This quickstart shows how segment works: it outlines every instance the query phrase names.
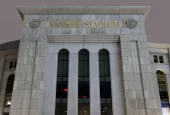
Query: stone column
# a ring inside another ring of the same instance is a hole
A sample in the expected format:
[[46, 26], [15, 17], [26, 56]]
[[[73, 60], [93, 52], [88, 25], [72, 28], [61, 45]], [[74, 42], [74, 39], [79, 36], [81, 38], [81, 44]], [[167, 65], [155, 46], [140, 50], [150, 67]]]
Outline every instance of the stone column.
[[[46, 49], [47, 37], [46, 28], [40, 27], [41, 28], [32, 29], [28, 26], [24, 25], [21, 39], [20, 40], [20, 44], [18, 56], [18, 62], [16, 70], [16, 74], [14, 84], [12, 99], [12, 102], [10, 110], [10, 115], [42, 115], [42, 109], [43, 103], [42, 105], [43, 100], [44, 80], [44, 67], [45, 61]], [[28, 18], [30, 20], [40, 17], [39, 15], [31, 15], [27, 16], [24, 16], [24, 22], [28, 22]]]
[[[14, 84], [12, 99], [12, 102], [10, 110], [10, 115], [31, 115], [29, 114], [30, 110], [30, 106], [32, 108], [31, 106], [32, 88], [34, 76], [36, 55], [36, 48], [37, 44], [36, 40], [32, 41], [24, 40], [20, 42], [19, 52], [17, 68], [16, 67], [16, 72]], [[34, 102], [37, 102], [35, 99]], [[33, 47], [30, 47], [31, 46]]]
[[41, 115], [55, 115], [55, 108], [56, 92], [57, 76], [57, 72], [58, 58], [58, 54], [54, 54], [50, 53], [52, 54], [48, 54], [46, 55], [45, 68], [45, 72], [44, 83], [43, 104], [43, 114]]
[[78, 115], [78, 54], [76, 53], [70, 53], [69, 56], [69, 68], [68, 83], [68, 98], [67, 111], [67, 115]]
[[155, 76], [152, 76], [150, 63], [149, 59], [149, 55], [147, 41], [146, 35], [121, 35], [121, 51], [122, 55], [123, 69], [124, 87], [125, 91], [126, 109], [127, 115], [137, 114], [144, 115], [161, 115], [160, 99], [158, 97], [159, 95], [158, 90], [157, 81]]
[[113, 111], [113, 115], [125, 115], [125, 110], [126, 112], [125, 105], [125, 101], [124, 90], [123, 79], [121, 61], [121, 57], [119, 53], [110, 53], [110, 63], [111, 77], [112, 97], [112, 103]]
[[99, 64], [98, 53], [90, 53], [90, 115], [99, 115], [101, 114], [100, 109], [100, 89], [99, 85], [100, 87], [99, 82], [100, 84], [99, 77]]

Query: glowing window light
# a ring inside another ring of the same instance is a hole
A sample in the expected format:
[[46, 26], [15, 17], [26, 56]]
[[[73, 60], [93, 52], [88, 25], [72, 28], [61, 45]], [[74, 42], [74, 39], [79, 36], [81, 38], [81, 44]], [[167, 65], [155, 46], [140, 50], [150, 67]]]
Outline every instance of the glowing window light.
[[11, 105], [11, 101], [7, 101], [6, 104], [7, 105]]

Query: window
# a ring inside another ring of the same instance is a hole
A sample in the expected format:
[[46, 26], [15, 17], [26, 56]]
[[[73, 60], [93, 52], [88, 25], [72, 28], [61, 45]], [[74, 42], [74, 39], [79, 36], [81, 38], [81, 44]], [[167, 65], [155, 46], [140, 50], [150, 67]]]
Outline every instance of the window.
[[153, 55], [154, 63], [158, 63], [158, 59], [157, 55]]
[[79, 79], [78, 84], [78, 114], [81, 115], [90, 115], [90, 108], [89, 93], [89, 52], [87, 50], [83, 49], [79, 51], [79, 61], [78, 67], [79, 69], [78, 74], [79, 78], [78, 76]]
[[17, 62], [16, 60], [14, 63], [14, 68], [16, 68]]
[[67, 102], [68, 86], [68, 70], [69, 56], [69, 52], [67, 50], [63, 49], [59, 51], [58, 56], [58, 65], [57, 78], [56, 99], [56, 105], [55, 114], [58, 115], [67, 115]]
[[159, 61], [160, 63], [164, 63], [164, 59], [163, 56], [159, 56]]
[[17, 62], [18, 61], [11, 61], [9, 64], [9, 68], [12, 69], [12, 68], [16, 68]]
[[13, 62], [10, 62], [9, 68], [11, 68], [9, 69], [13, 68]]
[[109, 52], [107, 50], [103, 49], [99, 51], [99, 70], [100, 74], [99, 72], [100, 76], [100, 96], [101, 100], [100, 98], [101, 102], [101, 115], [112, 115], [112, 102], [111, 87], [110, 69], [109, 54]]
[[6, 93], [4, 94], [11, 94], [13, 90], [14, 79], [15, 75], [13, 74], [9, 76], [7, 82], [6, 89]]
[[[15, 76], [16, 75], [12, 74], [8, 77], [7, 81], [5, 94], [4, 101], [4, 108], [9, 108], [11, 105], [11, 101], [13, 88]], [[8, 115], [10, 113], [3, 113], [4, 115]]]
[[165, 73], [160, 70], [157, 70], [156, 73], [158, 85], [159, 93], [162, 107], [169, 107], [169, 99], [167, 86], [166, 81], [167, 83], [166, 76], [167, 75], [163, 74]]
[[6, 97], [4, 103], [5, 101], [4, 106], [4, 108], [10, 107], [11, 103], [11, 97]]
[[164, 57], [162, 56], [157, 55], [153, 55], [154, 63], [164, 63]]

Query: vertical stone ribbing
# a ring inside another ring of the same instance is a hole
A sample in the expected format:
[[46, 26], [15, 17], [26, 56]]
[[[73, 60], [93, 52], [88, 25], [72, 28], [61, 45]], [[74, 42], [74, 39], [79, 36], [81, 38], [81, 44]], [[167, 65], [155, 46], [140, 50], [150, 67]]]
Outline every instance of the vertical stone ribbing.
[[[35, 51], [36, 41], [21, 41], [20, 44], [18, 60], [18, 64], [17, 64], [15, 80], [14, 85], [12, 98], [12, 102], [10, 111], [10, 115], [21, 115], [25, 114], [27, 115], [29, 112], [30, 105], [31, 99], [31, 85], [33, 80], [32, 77], [34, 75], [33, 72], [34, 61], [33, 61], [35, 57]], [[31, 46], [29, 45], [33, 46], [34, 47], [30, 48], [26, 46]]]
[[101, 114], [100, 109], [100, 87], [99, 83], [100, 85], [99, 72], [99, 60], [98, 53], [90, 53], [90, 115], [99, 115]]
[[118, 53], [110, 53], [110, 64], [111, 76], [112, 96], [113, 115], [126, 115], [125, 102], [123, 82], [123, 78], [122, 71], [121, 62], [122, 64], [121, 55]]
[[44, 84], [43, 102], [44, 103], [46, 104], [43, 104], [43, 111], [42, 115], [55, 115], [56, 95], [57, 78], [57, 73], [58, 69], [57, 71], [58, 58], [58, 54], [47, 54], [45, 64], [45, 68], [47, 68], [43, 71], [45, 71]]
[[69, 58], [69, 68], [68, 83], [68, 98], [67, 111], [67, 115], [78, 115], [78, 54], [76, 53], [71, 53], [70, 51]]
[[[158, 86], [156, 86], [157, 82], [155, 78], [154, 77], [156, 76], [152, 76], [151, 72], [148, 49], [146, 37], [145, 35], [121, 35], [121, 47], [123, 66], [124, 85], [125, 93], [126, 107], [127, 111], [127, 115], [137, 114], [144, 115], [160, 115], [160, 99], [158, 99], [159, 94], [158, 93]], [[156, 95], [151, 95], [151, 93], [153, 93]]]
[[[43, 99], [44, 79], [44, 69], [46, 50], [46, 42], [47, 37], [45, 28], [32, 29], [24, 26], [23, 29], [22, 36], [20, 40], [20, 44], [18, 56], [18, 62], [16, 70], [16, 74], [12, 98], [12, 102], [10, 110], [10, 115], [42, 115], [42, 111], [43, 105], [42, 103]], [[32, 18], [37, 18], [36, 14], [35, 16], [32, 16]], [[23, 18], [26, 19], [23, 21], [27, 21], [27, 17]]]

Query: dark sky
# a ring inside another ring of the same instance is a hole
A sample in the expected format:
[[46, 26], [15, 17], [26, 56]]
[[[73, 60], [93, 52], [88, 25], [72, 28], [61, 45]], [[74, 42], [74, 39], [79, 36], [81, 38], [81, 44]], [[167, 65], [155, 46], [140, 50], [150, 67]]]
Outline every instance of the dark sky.
[[16, 40], [20, 38], [22, 23], [22, 21], [18, 13], [16, 8], [19, 6], [151, 6], [151, 9], [147, 17], [145, 22], [147, 35], [148, 35], [148, 40], [151, 42], [170, 43], [170, 35], [169, 37], [170, 29], [170, 0], [0, 0], [0, 43]]

